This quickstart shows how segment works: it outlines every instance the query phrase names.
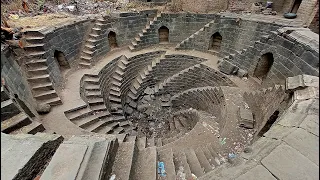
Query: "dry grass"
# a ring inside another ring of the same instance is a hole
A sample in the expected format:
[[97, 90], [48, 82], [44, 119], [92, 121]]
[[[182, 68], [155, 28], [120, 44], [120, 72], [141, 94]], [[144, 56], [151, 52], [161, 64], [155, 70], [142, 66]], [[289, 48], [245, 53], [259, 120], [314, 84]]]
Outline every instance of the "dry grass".
[[33, 28], [38, 27], [49, 26], [47, 27], [53, 26], [58, 24], [67, 22], [72, 21], [77, 19], [77, 18], [69, 14], [63, 13], [55, 14], [57, 13], [53, 14], [45, 14], [32, 17], [22, 17], [16, 20], [11, 20], [13, 19], [8, 20], [8, 23], [10, 27], [14, 27]]
[[168, 4], [167, 5], [166, 9], [169, 11], [174, 12], [178, 12], [183, 11], [183, 4], [182, 0], [172, 0], [172, 2]]

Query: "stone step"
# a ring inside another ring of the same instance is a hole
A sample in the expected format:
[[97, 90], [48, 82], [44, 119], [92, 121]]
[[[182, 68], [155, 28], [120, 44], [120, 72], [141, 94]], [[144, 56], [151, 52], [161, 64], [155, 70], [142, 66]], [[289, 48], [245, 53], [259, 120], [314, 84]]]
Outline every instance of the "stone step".
[[113, 122], [109, 123], [105, 126], [98, 128], [93, 132], [96, 132], [102, 134], [107, 134], [113, 130], [113, 129], [119, 125], [119, 122]]
[[52, 106], [54, 106], [62, 104], [62, 102], [60, 98], [59, 97], [55, 97], [53, 98], [42, 100], [38, 100], [39, 103], [44, 104], [48, 104]]
[[[41, 176], [40, 180], [63, 179], [87, 179], [94, 180], [107, 179], [107, 177], [111, 171], [111, 165], [114, 160], [114, 156], [113, 155], [118, 146], [116, 142], [107, 139], [102, 137], [89, 137], [88, 138], [80, 137], [73, 137], [61, 144], [55, 153], [50, 162]], [[63, 170], [58, 173], [53, 173], [56, 169], [63, 167]]]
[[44, 83], [52, 82], [51, 81], [49, 77], [49, 74], [44, 74], [46, 75], [41, 75], [35, 76], [28, 78], [28, 81], [35, 84]]
[[102, 97], [102, 95], [100, 89], [96, 89], [90, 90], [86, 89], [85, 94], [85, 96], [89, 98], [92, 97]]
[[215, 168], [217, 164], [215, 162], [214, 158], [211, 153], [209, 149], [208, 150], [207, 146], [203, 146], [202, 148], [201, 146], [201, 149], [203, 152], [207, 160], [212, 168], [213, 169]]
[[158, 153], [158, 160], [162, 162], [164, 162], [165, 171], [166, 175], [165, 177], [161, 177], [161, 179], [166, 180], [175, 180], [176, 178], [176, 174], [174, 162], [173, 158], [173, 154], [172, 149], [166, 149], [159, 152]]
[[126, 138], [128, 135], [129, 134], [124, 133], [123, 134], [119, 134], [115, 136], [117, 137], [119, 143], [120, 143], [124, 142]]
[[88, 102], [90, 105], [95, 104], [104, 104], [104, 101], [102, 97], [92, 97], [88, 99]]
[[139, 150], [145, 149], [146, 147], [146, 141], [147, 141], [145, 136], [143, 137], [141, 137], [137, 139], [136, 145]]
[[199, 161], [202, 168], [204, 168], [205, 173], [207, 173], [211, 171], [212, 169], [213, 171], [212, 167], [209, 162], [201, 148], [197, 148], [195, 151], [197, 157]]
[[180, 132], [180, 130], [184, 130], [184, 126], [181, 124], [179, 120], [175, 118], [173, 121], [174, 121], [174, 124], [175, 128], [179, 130]]
[[162, 140], [162, 138], [157, 138], [155, 142], [157, 147], [161, 147], [163, 145]]
[[191, 149], [185, 149], [184, 151], [186, 155], [188, 164], [189, 164], [191, 172], [197, 176], [198, 177], [202, 176], [204, 174], [204, 170], [201, 166], [199, 161], [194, 150], [195, 149], [189, 148]]
[[40, 67], [47, 66], [47, 59], [33, 59], [26, 62], [26, 63], [28, 70], [29, 68], [33, 69], [31, 68], [36, 68]]
[[182, 151], [178, 151], [180, 152], [174, 152], [174, 161], [176, 176], [179, 177], [181, 176], [185, 178], [182, 179], [193, 179], [192, 176], [192, 174], [188, 163], [187, 160], [185, 153]]
[[1, 121], [8, 119], [14, 116], [19, 114], [21, 112], [19, 108], [13, 103], [12, 99], [7, 99], [9, 100], [3, 101], [1, 103]]
[[153, 136], [149, 138], [148, 137], [146, 143], [146, 147], [150, 147], [155, 146], [155, 140]]
[[211, 154], [213, 158], [213, 160], [216, 166], [220, 166], [221, 164], [220, 158], [218, 154], [214, 149], [212, 145], [208, 145], [207, 147]]
[[43, 100], [50, 99], [58, 97], [58, 96], [55, 90], [48, 90], [50, 91], [45, 91], [34, 93], [34, 98], [37, 100]]
[[110, 174], [114, 174], [116, 177], [116, 179], [123, 180], [129, 180], [130, 178], [130, 174], [132, 169], [133, 159], [136, 153], [135, 150], [135, 141], [127, 141], [129, 142], [124, 142], [120, 144], [115, 158], [115, 162], [112, 168], [112, 173]]
[[72, 121], [77, 119], [82, 118], [86, 116], [90, 116], [88, 115], [92, 114], [92, 110], [88, 108], [87, 104], [82, 105], [77, 107], [64, 112], [67, 118]]
[[13, 131], [9, 134], [35, 134], [39, 132], [43, 132], [45, 130], [44, 126], [40, 123], [35, 121], [32, 121], [32, 123], [26, 126], [24, 126], [21, 128]]
[[100, 85], [98, 84], [87, 84], [83, 87], [87, 90], [99, 90], [100, 92]]
[[112, 134], [119, 134], [124, 132], [124, 128], [119, 126], [117, 128], [116, 126], [113, 130]]
[[85, 68], [91, 68], [91, 63], [81, 62], [79, 64], [80, 67]]
[[108, 123], [105, 121], [97, 121], [97, 122], [90, 125], [85, 128], [87, 131], [93, 132], [97, 129], [106, 125]]
[[90, 116], [86, 116], [79, 119], [73, 120], [71, 121], [75, 124], [82, 128], [84, 128], [84, 129], [92, 124], [93, 124], [99, 121], [98, 117], [97, 117], [94, 115], [88, 115]]
[[25, 113], [22, 112], [10, 118], [3, 121], [1, 121], [1, 132], [9, 134], [11, 132], [28, 125], [32, 123], [32, 121], [27, 117]]
[[4, 165], [0, 168], [2, 169], [1, 178], [4, 179], [35, 179], [37, 175], [43, 167], [51, 158], [53, 154], [60, 144], [63, 139], [60, 135], [39, 133], [36, 135], [24, 134], [12, 135], [8, 135], [1, 132], [1, 148], [2, 158], [1, 163]]
[[99, 111], [107, 109], [106, 108], [105, 104], [103, 103], [99, 104], [90, 104], [90, 109], [94, 111]]
[[133, 175], [132, 179], [143, 180], [153, 180], [157, 179], [157, 156], [156, 147], [149, 147], [138, 151], [136, 159], [137, 160], [133, 162]]
[[34, 92], [38, 91], [49, 90], [53, 90], [54, 88], [53, 89], [53, 84], [50, 82], [44, 82], [46, 83], [41, 83], [33, 84], [32, 86], [32, 90], [36, 91]]
[[30, 77], [36, 76], [40, 76], [48, 74], [48, 70], [47, 72], [48, 67], [46, 66], [41, 66], [43, 67], [38, 67], [28, 68], [28, 76], [32, 76]]
[[1, 86], [1, 102], [4, 101], [11, 99], [10, 98], [6, 91], [5, 91], [3, 86]]

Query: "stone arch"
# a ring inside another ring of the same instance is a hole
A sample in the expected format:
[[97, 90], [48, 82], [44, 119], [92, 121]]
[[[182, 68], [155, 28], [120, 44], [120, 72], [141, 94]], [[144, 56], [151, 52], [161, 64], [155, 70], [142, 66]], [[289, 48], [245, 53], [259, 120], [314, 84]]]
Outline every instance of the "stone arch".
[[259, 59], [254, 71], [253, 76], [258, 78], [262, 80], [266, 78], [273, 64], [274, 60], [273, 54], [270, 52], [263, 54]]
[[222, 38], [221, 34], [218, 32], [215, 33], [211, 36], [209, 46], [209, 50], [220, 51], [221, 46]]
[[60, 70], [63, 71], [70, 68], [70, 65], [65, 56], [63, 52], [56, 50], [54, 52], [54, 57], [58, 63], [59, 65]]
[[110, 31], [108, 34], [108, 38], [109, 46], [111, 49], [119, 47], [118, 46], [116, 37], [116, 33], [114, 31]]
[[169, 42], [169, 30], [166, 26], [162, 26], [158, 29], [159, 39], [159, 43], [164, 43]]

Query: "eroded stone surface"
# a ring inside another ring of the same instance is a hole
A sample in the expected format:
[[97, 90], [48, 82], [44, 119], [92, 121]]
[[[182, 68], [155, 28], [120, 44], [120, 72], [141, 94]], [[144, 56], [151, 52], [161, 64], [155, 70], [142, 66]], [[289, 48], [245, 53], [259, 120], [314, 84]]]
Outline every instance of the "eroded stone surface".
[[316, 136], [310, 133], [303, 129], [299, 128], [297, 129], [289, 135], [283, 139], [286, 143], [297, 150], [302, 154], [308, 158], [309, 160], [313, 162], [317, 165], [319, 165], [319, 137]]
[[242, 175], [238, 178], [236, 180], [267, 180], [276, 180], [276, 178], [265, 168], [261, 165], [259, 165]]
[[304, 156], [298, 151], [288, 145], [284, 143], [280, 145], [265, 158], [261, 162], [267, 169], [279, 179], [290, 180], [296, 180], [307, 179], [314, 180], [319, 179], [319, 170], [317, 165]]

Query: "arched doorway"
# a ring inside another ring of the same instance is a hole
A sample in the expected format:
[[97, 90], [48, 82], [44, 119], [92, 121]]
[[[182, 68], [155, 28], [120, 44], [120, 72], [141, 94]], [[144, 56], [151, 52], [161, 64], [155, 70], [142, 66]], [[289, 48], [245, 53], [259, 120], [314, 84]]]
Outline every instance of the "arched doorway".
[[295, 0], [291, 10], [291, 11], [289, 12], [294, 13], [296, 14], [298, 10], [300, 5], [301, 5], [302, 0]]
[[222, 37], [219, 32], [214, 33], [211, 37], [209, 46], [209, 50], [220, 51], [221, 45]]
[[112, 31], [110, 31], [108, 35], [109, 46], [111, 49], [116, 48], [118, 47], [116, 37], [116, 33]]
[[259, 59], [253, 75], [259, 79], [262, 80], [267, 77], [268, 73], [271, 68], [272, 65], [274, 61], [273, 54], [271, 53], [265, 53], [267, 54], [263, 54]]
[[64, 53], [60, 51], [56, 50], [55, 49], [54, 56], [54, 57], [57, 61], [59, 65], [61, 71], [63, 71], [70, 68], [70, 66], [66, 58], [65, 57]]
[[163, 26], [161, 27], [160, 27], [158, 31], [159, 35], [159, 43], [165, 43], [169, 42], [169, 29], [167, 27]]

